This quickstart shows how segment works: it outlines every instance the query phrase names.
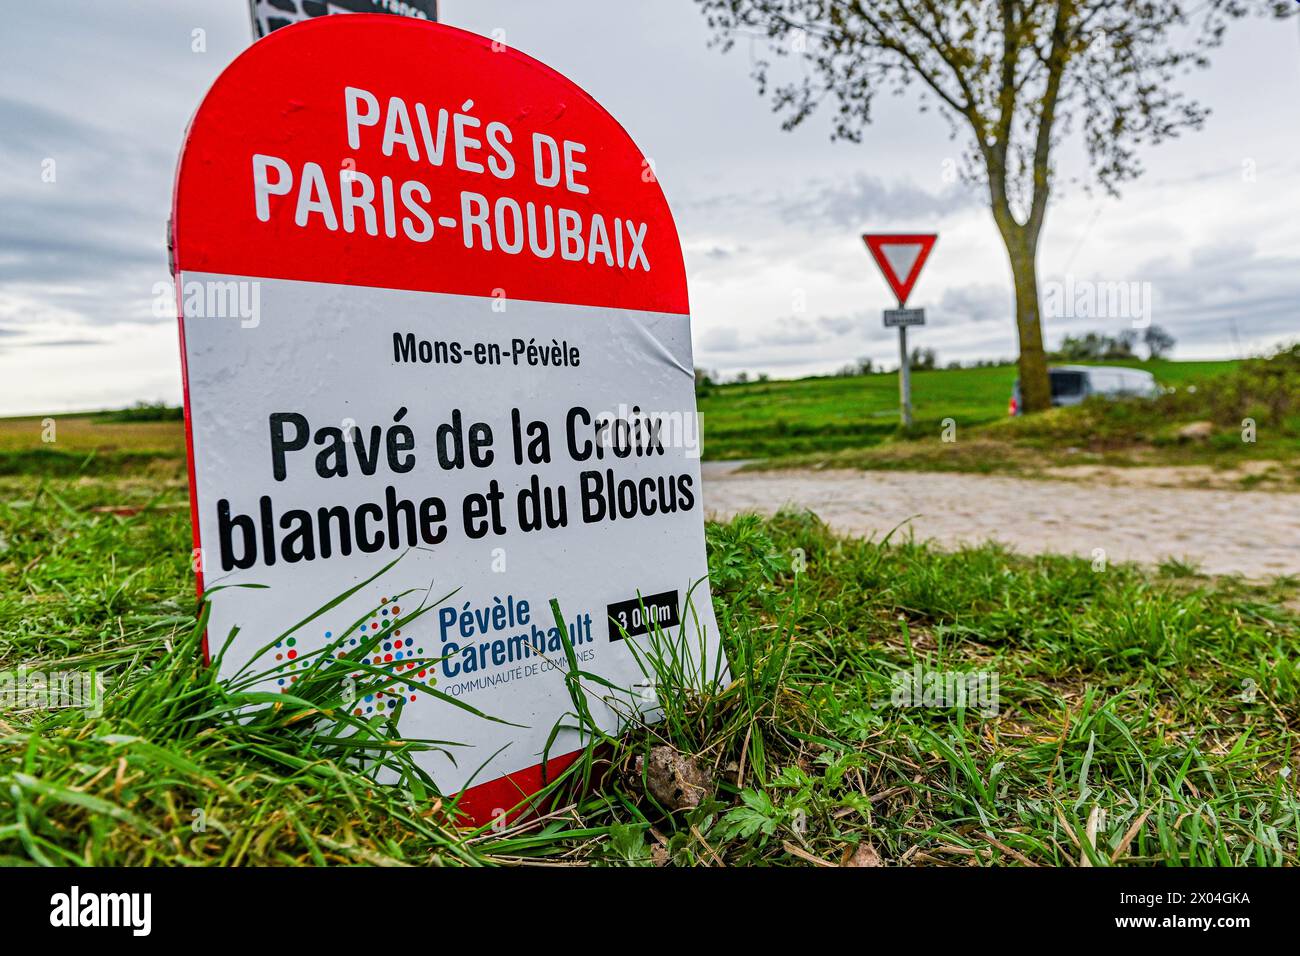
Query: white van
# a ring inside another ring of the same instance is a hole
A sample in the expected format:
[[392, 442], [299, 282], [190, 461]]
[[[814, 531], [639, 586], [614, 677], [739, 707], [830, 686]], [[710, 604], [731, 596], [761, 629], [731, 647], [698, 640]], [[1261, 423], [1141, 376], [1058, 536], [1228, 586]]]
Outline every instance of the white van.
[[[1092, 395], [1112, 397], [1154, 397], [1161, 392], [1151, 372], [1120, 366], [1063, 365], [1049, 368], [1052, 406], [1078, 405]], [[1018, 378], [1013, 386], [1013, 393], [1008, 409], [1009, 415], [1021, 414], [1021, 402]]]

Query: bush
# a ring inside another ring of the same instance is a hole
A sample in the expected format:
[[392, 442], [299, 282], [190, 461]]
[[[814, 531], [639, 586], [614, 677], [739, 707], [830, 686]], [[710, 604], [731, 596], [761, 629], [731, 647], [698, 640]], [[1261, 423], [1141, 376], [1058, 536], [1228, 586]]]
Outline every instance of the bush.
[[1203, 383], [1194, 390], [1182, 389], [1162, 396], [1158, 401], [1162, 417], [1206, 419], [1225, 426], [1239, 428], [1244, 418], [1252, 418], [1258, 424], [1293, 433], [1300, 431], [1296, 417], [1300, 415], [1300, 342], [1276, 353], [1270, 357], [1247, 360], [1231, 372]]
[[120, 423], [183, 421], [184, 415], [183, 408], [178, 406], [169, 406], [162, 402], [140, 402], [129, 408], [106, 412], [99, 417], [99, 421]]

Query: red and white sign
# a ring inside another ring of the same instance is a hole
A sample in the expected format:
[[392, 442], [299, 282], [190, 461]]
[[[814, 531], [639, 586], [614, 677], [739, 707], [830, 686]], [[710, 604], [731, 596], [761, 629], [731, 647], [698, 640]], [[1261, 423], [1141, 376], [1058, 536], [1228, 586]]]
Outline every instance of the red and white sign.
[[863, 238], [872, 256], [898, 300], [900, 310], [904, 307], [937, 238], [937, 234], [864, 234]]
[[[217, 80], [192, 120], [177, 173], [172, 240], [181, 329], [195, 542], [212, 606], [207, 640], [224, 673], [270, 667], [262, 685], [288, 693], [322, 655], [345, 662], [369, 691], [348, 704], [357, 720], [396, 721], [402, 737], [448, 742], [419, 758], [445, 794], [467, 789], [459, 806], [479, 822], [516, 805], [581, 749], [581, 736], [567, 729], [546, 749], [554, 727], [573, 723], [565, 650], [549, 601], [557, 599], [577, 661], [595, 720], [611, 732], [658, 705], [635, 652], [657, 625], [677, 635], [703, 679], [719, 679], [717, 631], [707, 586], [705, 561], [688, 299], [682, 253], [671, 213], [648, 162], [623, 128], [582, 89], [536, 60], [475, 34], [403, 17], [360, 14], [314, 19], [276, 31], [247, 50]], [[344, 601], [320, 617], [303, 619], [344, 593]]]

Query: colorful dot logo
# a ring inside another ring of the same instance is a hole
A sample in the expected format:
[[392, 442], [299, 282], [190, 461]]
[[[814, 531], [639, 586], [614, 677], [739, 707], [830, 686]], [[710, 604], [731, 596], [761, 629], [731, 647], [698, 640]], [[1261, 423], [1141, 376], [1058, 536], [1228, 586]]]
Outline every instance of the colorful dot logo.
[[[401, 634], [400, 606], [383, 597], [376, 612], [349, 634], [336, 640], [332, 630], [323, 631], [322, 652], [335, 654], [336, 659], [347, 660], [361, 646], [367, 647], [367, 655], [362, 661], [394, 677], [392, 681], [364, 696], [353, 705], [353, 715], [359, 717], [391, 714], [406, 704], [418, 702], [418, 686], [431, 686], [437, 681], [430, 668], [421, 664], [425, 649], [416, 646], [414, 638]], [[289, 637], [275, 645], [277, 684], [282, 692], [287, 692], [314, 656], [314, 652], [300, 653], [297, 637]], [[369, 685], [382, 678], [371, 669], [351, 673], [352, 680]]]

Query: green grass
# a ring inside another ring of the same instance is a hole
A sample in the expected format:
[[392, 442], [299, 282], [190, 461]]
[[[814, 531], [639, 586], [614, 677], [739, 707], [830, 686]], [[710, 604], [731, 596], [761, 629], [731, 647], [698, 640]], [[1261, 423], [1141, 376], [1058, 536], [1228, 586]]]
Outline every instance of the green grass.
[[[899, 435], [898, 375], [894, 373], [847, 377], [826, 377], [714, 386], [698, 401], [704, 424], [704, 455], [710, 459], [768, 458], [866, 448], [885, 443]], [[996, 367], [912, 373], [914, 435], [939, 435], [944, 419], [952, 418], [960, 430], [1004, 420], [1017, 372], [1013, 365]], [[1166, 386], [1181, 387], [1233, 369], [1235, 362], [1116, 362], [1149, 370]]]
[[[834, 864], [863, 846], [894, 864], [1108, 865], [1294, 865], [1298, 860], [1297, 581], [1261, 585], [1201, 577], [1189, 566], [1094, 568], [1082, 559], [1016, 556], [994, 546], [945, 553], [909, 540], [874, 542], [837, 538], [811, 516], [745, 517], [706, 529], [715, 605], [735, 681], [723, 690], [701, 694], [661, 655], [659, 689], [667, 719], [601, 748], [556, 787], [557, 810], [546, 820], [478, 831], [459, 829], [410, 759], [423, 742], [398, 740], [384, 721], [343, 723], [327, 679], [268, 705], [198, 664], [184, 467], [173, 459], [170, 471], [49, 478], [29, 474], [0, 478], [0, 669], [97, 670], [107, 682], [103, 713], [0, 710], [0, 864], [501, 864], [547, 860], [609, 865]], [[1000, 696], [996, 715], [965, 707], [898, 707], [891, 680], [918, 665], [926, 672], [997, 672]], [[714, 788], [697, 809], [668, 813], [647, 792], [635, 758], [664, 743], [697, 761]], [[355, 759], [360, 753], [389, 767], [403, 782], [379, 786]]]

